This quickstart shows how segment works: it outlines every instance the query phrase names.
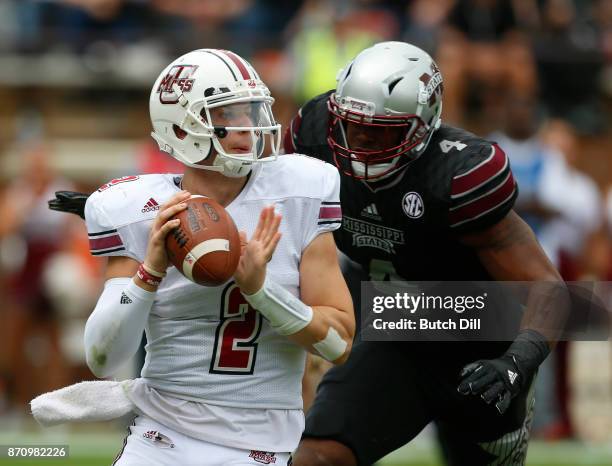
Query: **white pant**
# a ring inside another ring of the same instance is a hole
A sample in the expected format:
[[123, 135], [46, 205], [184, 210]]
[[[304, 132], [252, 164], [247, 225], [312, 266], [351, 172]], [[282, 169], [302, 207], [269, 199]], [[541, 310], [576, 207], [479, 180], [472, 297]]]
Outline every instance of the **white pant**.
[[285, 466], [289, 464], [291, 456], [289, 452], [265, 452], [228, 447], [193, 438], [177, 432], [145, 416], [138, 415], [129, 428], [129, 434], [124, 441], [124, 445], [112, 465], [123, 466], [240, 466], [270, 464]]

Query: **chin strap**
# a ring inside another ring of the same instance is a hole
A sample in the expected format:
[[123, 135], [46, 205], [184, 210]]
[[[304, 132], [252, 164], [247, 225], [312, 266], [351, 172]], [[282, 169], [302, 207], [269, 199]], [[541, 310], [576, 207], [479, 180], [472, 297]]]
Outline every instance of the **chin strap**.
[[249, 164], [245, 164], [234, 160], [223, 157], [218, 154], [215, 157], [213, 164], [213, 167], [218, 168], [221, 173], [225, 176], [232, 178], [237, 178], [247, 176], [253, 168], [253, 162]]

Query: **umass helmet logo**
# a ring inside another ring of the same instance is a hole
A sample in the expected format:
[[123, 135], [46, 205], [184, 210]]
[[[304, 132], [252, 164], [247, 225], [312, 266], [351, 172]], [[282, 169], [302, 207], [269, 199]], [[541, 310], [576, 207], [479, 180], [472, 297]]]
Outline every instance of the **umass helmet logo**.
[[192, 76], [193, 76], [199, 65], [174, 65], [168, 72], [161, 81], [156, 91], [162, 104], [174, 104], [178, 103], [178, 97], [172, 88], [175, 83], [180, 88], [182, 92], [190, 92], [193, 88], [195, 80]]

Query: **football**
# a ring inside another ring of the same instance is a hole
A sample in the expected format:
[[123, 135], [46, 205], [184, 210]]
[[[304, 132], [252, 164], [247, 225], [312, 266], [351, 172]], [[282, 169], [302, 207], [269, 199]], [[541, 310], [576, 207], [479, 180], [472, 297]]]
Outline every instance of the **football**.
[[166, 247], [170, 261], [184, 276], [198, 284], [206, 286], [218, 286], [228, 281], [233, 275], [237, 267], [240, 257], [240, 240], [237, 228], [232, 218], [223, 206], [212, 199], [204, 196], [193, 196], [186, 201], [188, 207], [172, 218], [180, 218], [180, 225], [168, 234], [166, 240]]

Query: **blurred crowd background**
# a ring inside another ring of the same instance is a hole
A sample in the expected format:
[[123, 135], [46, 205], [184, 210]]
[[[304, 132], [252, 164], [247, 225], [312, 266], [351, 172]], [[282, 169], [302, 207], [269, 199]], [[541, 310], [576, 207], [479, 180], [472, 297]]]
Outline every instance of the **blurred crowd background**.
[[[89, 256], [85, 225], [78, 217], [49, 211], [45, 204], [59, 188], [91, 191], [113, 177], [150, 172], [181, 172], [181, 166], [159, 152], [149, 136], [148, 97], [152, 83], [164, 66], [181, 53], [198, 48], [229, 48], [250, 60], [274, 93], [276, 118], [285, 126], [304, 101], [335, 86], [336, 72], [364, 47], [381, 40], [404, 40], [424, 48], [436, 58], [444, 77], [444, 121], [498, 141], [509, 155], [521, 192], [516, 208], [534, 229], [548, 255], [568, 280], [608, 281], [612, 275], [611, 229], [612, 219], [612, 0], [183, 0], [1, 0], [0, 13], [0, 421], [26, 415], [28, 401], [39, 393], [92, 377], [85, 365], [81, 340], [84, 323], [100, 292], [102, 260]], [[562, 344], [541, 370], [534, 435], [551, 441], [566, 438], [612, 443], [612, 352], [609, 342]]]

